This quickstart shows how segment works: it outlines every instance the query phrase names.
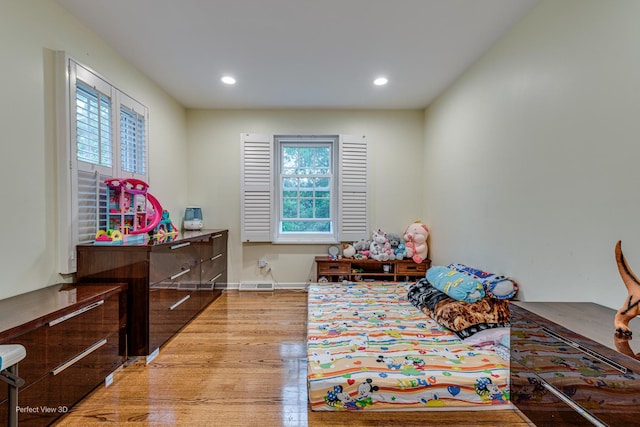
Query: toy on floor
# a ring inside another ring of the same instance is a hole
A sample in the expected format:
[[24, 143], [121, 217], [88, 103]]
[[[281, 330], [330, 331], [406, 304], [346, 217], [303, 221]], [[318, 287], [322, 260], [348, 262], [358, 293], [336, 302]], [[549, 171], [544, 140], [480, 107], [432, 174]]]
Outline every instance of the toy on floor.
[[454, 263], [447, 267], [451, 269], [468, 275], [480, 281], [486, 293], [492, 297], [498, 299], [511, 299], [518, 293], [518, 285], [511, 279], [505, 276], [486, 272], [478, 269], [472, 268], [462, 264]]
[[404, 239], [406, 247], [406, 257], [413, 259], [413, 262], [420, 263], [427, 258], [428, 252], [427, 239], [429, 235], [429, 230], [426, 225], [425, 225], [417, 221], [408, 226], [405, 230], [404, 235]]
[[630, 268], [622, 252], [621, 245], [621, 241], [617, 241], [615, 248], [615, 257], [619, 273], [628, 291], [628, 298], [625, 304], [617, 312], [614, 319], [614, 325], [616, 333], [623, 336], [632, 337], [632, 331], [628, 325], [633, 318], [640, 315], [640, 281]]

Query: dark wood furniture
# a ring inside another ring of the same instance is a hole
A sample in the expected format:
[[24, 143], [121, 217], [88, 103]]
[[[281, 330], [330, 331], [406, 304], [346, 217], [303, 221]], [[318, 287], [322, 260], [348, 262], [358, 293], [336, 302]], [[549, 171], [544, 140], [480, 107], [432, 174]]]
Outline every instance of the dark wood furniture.
[[511, 333], [511, 401], [537, 426], [566, 426], [599, 425], [620, 426], [637, 425], [640, 419], [640, 326], [640, 319], [634, 319], [630, 324], [635, 336], [632, 340], [616, 336], [613, 324], [615, 310], [593, 303], [527, 302], [512, 302], [511, 307], [512, 318]]
[[[20, 426], [37, 426], [48, 425], [68, 411], [75, 404], [112, 374], [125, 361], [126, 313], [126, 284], [90, 285], [80, 287], [67, 284], [60, 284], [13, 297], [0, 301], [0, 344], [22, 344], [26, 350], [26, 357], [19, 363], [19, 375], [26, 383], [19, 389], [18, 410], [18, 422]], [[8, 387], [0, 387], [0, 423], [8, 419]]]
[[323, 277], [332, 282], [345, 280], [354, 281], [366, 280], [385, 281], [404, 281], [415, 280], [424, 277], [428, 268], [430, 267], [431, 262], [428, 258], [419, 264], [410, 259], [383, 261], [379, 261], [370, 259], [364, 260], [359, 260], [351, 258], [333, 259], [327, 256], [317, 256], [315, 259], [317, 266], [317, 281]]
[[128, 356], [147, 356], [148, 361], [156, 354], [158, 349], [198, 313], [222, 293], [220, 287], [226, 287], [227, 277], [227, 230], [204, 230], [183, 232], [173, 238], [161, 241], [153, 240], [143, 244], [119, 245], [77, 245], [77, 282], [124, 282], [128, 283]]

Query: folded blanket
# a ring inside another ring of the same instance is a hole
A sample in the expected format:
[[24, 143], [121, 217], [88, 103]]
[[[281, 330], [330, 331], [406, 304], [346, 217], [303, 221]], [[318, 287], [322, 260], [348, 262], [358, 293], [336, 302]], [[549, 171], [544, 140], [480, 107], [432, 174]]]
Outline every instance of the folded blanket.
[[466, 339], [479, 332], [489, 329], [510, 326], [510, 313], [508, 301], [485, 297], [474, 303], [467, 303], [463, 301], [458, 301], [448, 296], [431, 285], [425, 277], [409, 287], [408, 298], [412, 304], [441, 325], [449, 329], [462, 339]]
[[457, 263], [452, 263], [447, 267], [453, 270], [467, 274], [473, 278], [479, 280], [482, 284], [486, 293], [488, 293], [493, 297], [499, 299], [511, 299], [518, 293], [518, 285], [511, 279], [505, 276], [487, 272]]
[[426, 275], [426, 279], [437, 289], [443, 292], [452, 298], [459, 301], [464, 301], [470, 303], [476, 302], [485, 296], [484, 288], [481, 282], [467, 274], [456, 271], [444, 266], [435, 266], [428, 269]]

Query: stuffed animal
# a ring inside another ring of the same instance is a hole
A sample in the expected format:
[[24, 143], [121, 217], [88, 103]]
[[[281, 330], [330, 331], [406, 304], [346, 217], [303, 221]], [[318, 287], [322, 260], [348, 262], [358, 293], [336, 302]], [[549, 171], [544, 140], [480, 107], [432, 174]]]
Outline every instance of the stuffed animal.
[[365, 239], [361, 239], [353, 244], [354, 247], [356, 251], [354, 258], [359, 259], [368, 259], [370, 254], [369, 250], [371, 242]]
[[385, 261], [389, 260], [389, 255], [385, 246], [388, 242], [385, 234], [380, 228], [372, 233], [372, 239], [369, 250], [370, 252], [370, 258], [380, 261]]
[[353, 245], [346, 243], [342, 245], [343, 249], [343, 257], [346, 258], [353, 258], [356, 252], [356, 250]]
[[428, 227], [418, 221], [411, 224], [405, 229], [404, 236], [407, 252], [407, 257], [413, 259], [415, 263], [420, 263], [427, 258], [428, 252], [427, 240], [429, 233]]
[[389, 260], [397, 260], [402, 259], [404, 255], [401, 257], [398, 256], [400, 251], [398, 251], [398, 247], [402, 242], [404, 247], [403, 239], [398, 234], [392, 233], [387, 233], [387, 237], [390, 247], [391, 251]]
[[397, 260], [401, 260], [405, 258], [407, 253], [405, 244], [402, 240], [395, 249], [394, 251], [395, 257]]

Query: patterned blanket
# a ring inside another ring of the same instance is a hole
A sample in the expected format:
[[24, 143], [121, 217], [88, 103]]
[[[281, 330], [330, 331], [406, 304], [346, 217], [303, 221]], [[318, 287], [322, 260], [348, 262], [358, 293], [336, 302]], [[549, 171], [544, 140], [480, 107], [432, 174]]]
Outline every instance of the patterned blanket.
[[488, 408], [509, 403], [508, 383], [509, 364], [493, 350], [475, 348], [465, 344], [454, 334], [411, 305], [407, 298], [408, 285], [384, 282], [316, 284], [309, 287], [308, 304], [308, 367], [307, 374], [310, 404], [313, 410], [418, 410], [436, 407], [467, 408]]

